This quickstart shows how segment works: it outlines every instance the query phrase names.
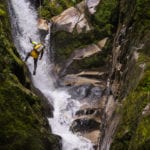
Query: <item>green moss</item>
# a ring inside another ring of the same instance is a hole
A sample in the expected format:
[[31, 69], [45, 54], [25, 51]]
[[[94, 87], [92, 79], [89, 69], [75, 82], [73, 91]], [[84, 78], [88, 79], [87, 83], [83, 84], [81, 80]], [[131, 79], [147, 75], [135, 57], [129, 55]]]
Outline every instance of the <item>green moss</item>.
[[6, 17], [6, 13], [7, 14], [5, 10], [4, 11], [5, 7], [4, 6], [0, 4], [0, 18], [5, 17]]
[[[123, 103], [123, 109], [122, 107], [120, 111], [122, 114], [122, 118], [118, 128], [117, 133], [115, 137], [114, 141], [111, 148], [113, 150], [122, 150], [133, 149], [137, 150], [138, 149], [140, 150], [144, 144], [145, 143], [147, 143], [148, 144], [143, 147], [147, 147], [146, 150], [148, 150], [150, 145], [146, 142], [150, 140], [150, 131], [148, 125], [149, 121], [148, 117], [144, 117], [142, 116], [142, 112], [145, 107], [149, 102], [150, 96], [149, 97], [150, 85], [150, 72], [149, 68], [150, 62], [147, 62], [146, 65], [146, 69], [143, 77], [140, 81], [138, 85], [135, 90], [130, 91], [130, 93], [129, 95]], [[136, 63], [142, 63], [140, 62], [144, 59], [142, 58], [148, 58], [142, 54], [142, 57], [139, 57], [139, 61]]]
[[[150, 115], [144, 116], [142, 114], [143, 110], [149, 103], [150, 97], [149, 93], [150, 89], [150, 63], [149, 40], [149, 36], [150, 34], [149, 29], [150, 25], [149, 18], [149, 10], [150, 2], [147, 0], [136, 0], [132, 1], [128, 0], [120, 0], [120, 22], [128, 26], [132, 27], [132, 32], [128, 32], [127, 39], [131, 41], [127, 44], [131, 46], [127, 48], [130, 50], [128, 55], [133, 52], [132, 45], [138, 45], [143, 44], [143, 47], [137, 51], [139, 53], [139, 57], [137, 61], [133, 64], [128, 63], [129, 69], [131, 65], [133, 67], [126, 74], [126, 79], [123, 84], [128, 86], [122, 87], [124, 93], [132, 86], [128, 92], [129, 94], [123, 103], [123, 105], [120, 111], [122, 117], [119, 125], [113, 142], [111, 148], [113, 150], [150, 150], [150, 129], [149, 125], [150, 121]], [[144, 66], [143, 75], [141, 79], [141, 71], [139, 71], [143, 65]]]
[[64, 10], [70, 7], [75, 5], [76, 4], [82, 0], [70, 1], [72, 0], [55, 0], [51, 1], [47, 0], [43, 0], [43, 3], [41, 7], [39, 7], [39, 12], [40, 16], [44, 18], [49, 20], [51, 17], [58, 15]]
[[136, 6], [137, 10], [136, 8], [137, 12], [137, 15], [140, 17], [149, 18], [150, 16], [150, 9], [149, 11], [150, 1], [148, 0], [136, 0]]
[[135, 149], [139, 150], [143, 149], [146, 150], [150, 149], [150, 115], [144, 117], [142, 117], [141, 120], [140, 120], [134, 136], [129, 149]]
[[[62, 32], [58, 32], [54, 35], [52, 35], [53, 39], [54, 47], [56, 52], [55, 55], [56, 61], [61, 67], [63, 63], [61, 62], [66, 62], [66, 60], [70, 57], [74, 50], [87, 47], [87, 45], [89, 45], [93, 43], [98, 44], [96, 43], [100, 40], [95, 39], [95, 37], [90, 33], [92, 32], [78, 34], [76, 33], [70, 34], [72, 33]], [[87, 69], [104, 68], [104, 66], [108, 65], [111, 53], [112, 44], [112, 40], [108, 40], [104, 48], [103, 47], [103, 51], [88, 58], [82, 59], [82, 61], [77, 61], [77, 60], [72, 64], [71, 65], [68, 70], [70, 70], [69, 73], [73, 71], [75, 74], [76, 70], [77, 72], [80, 70]]]
[[[6, 79], [0, 86], [0, 122], [1, 126], [0, 131], [0, 149], [7, 150], [7, 149], [14, 150], [20, 149], [25, 150], [23, 149], [35, 150], [33, 149], [41, 150], [45, 150], [47, 145], [43, 142], [48, 141], [48, 145], [53, 146], [54, 146], [58, 139], [51, 135], [49, 130], [45, 129], [46, 125], [47, 127], [47, 122], [43, 115], [42, 111], [42, 105], [40, 99], [36, 97], [33, 93], [26, 89], [18, 82], [17, 78], [13, 75], [12, 75]], [[47, 140], [49, 136], [50, 140]]]
[[4, 10], [0, 9], [0, 16], [5, 16], [6, 14]]
[[91, 17], [92, 24], [94, 27], [94, 33], [96, 37], [102, 38], [110, 36], [112, 36], [112, 34], [115, 30], [117, 26], [118, 22], [118, 0], [102, 0], [97, 8], [97, 12]]
[[78, 48], [84, 47], [89, 44], [93, 43], [93, 39], [94, 37], [89, 33], [80, 33], [82, 34], [73, 33], [73, 34], [65, 32], [61, 31], [63, 32], [58, 32], [54, 35], [52, 35], [53, 39], [53, 41], [55, 44], [56, 53], [56, 57], [58, 61], [63, 61], [67, 59], [73, 51], [74, 50]]
[[[0, 1], [0, 10], [3, 9], [3, 16], [0, 15], [0, 70], [0, 149], [3, 150], [43, 150], [52, 149], [57, 150], [59, 146], [57, 143], [59, 142], [59, 137], [52, 135], [48, 126], [48, 123], [44, 115], [43, 107], [40, 99], [36, 96], [30, 91], [24, 87], [26, 81], [25, 72], [24, 74], [25, 67], [21, 60], [20, 60], [12, 41], [11, 33], [11, 29], [9, 19], [6, 5], [6, 1]], [[4, 13], [6, 15], [4, 18]]]

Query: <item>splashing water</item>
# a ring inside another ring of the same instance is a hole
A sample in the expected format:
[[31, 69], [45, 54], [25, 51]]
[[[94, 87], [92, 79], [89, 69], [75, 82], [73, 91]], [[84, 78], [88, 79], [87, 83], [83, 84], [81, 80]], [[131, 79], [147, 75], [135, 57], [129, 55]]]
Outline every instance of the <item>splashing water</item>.
[[[70, 96], [65, 89], [58, 88], [56, 89], [54, 85], [55, 79], [52, 75], [52, 70], [53, 66], [48, 58], [50, 35], [50, 30], [49, 32], [45, 39], [46, 49], [44, 55], [42, 59], [38, 61], [38, 64], [36, 76], [32, 76], [32, 81], [35, 87], [39, 89], [52, 104], [53, 104], [54, 108], [54, 116], [53, 118], [49, 118], [49, 122], [51, 126], [52, 130], [52, 132], [61, 136], [62, 138], [62, 145], [63, 145], [62, 149], [65, 150], [93, 150], [93, 147], [91, 142], [87, 139], [83, 137], [75, 135], [70, 131], [69, 130], [72, 120], [73, 122], [73, 117], [75, 113], [79, 108], [80, 107], [80, 103], [70, 98]], [[9, 9], [11, 17], [12, 30], [13, 34], [14, 40], [15, 45], [22, 59], [24, 60], [26, 55], [32, 48], [32, 46], [30, 42], [29, 43], [29, 38], [31, 38], [35, 41], [40, 42], [40, 35], [37, 26], [37, 15], [35, 10], [31, 5], [30, 1], [26, 0], [9, 0]], [[33, 67], [33, 59], [29, 58], [27, 62], [27, 65], [32, 75]]]

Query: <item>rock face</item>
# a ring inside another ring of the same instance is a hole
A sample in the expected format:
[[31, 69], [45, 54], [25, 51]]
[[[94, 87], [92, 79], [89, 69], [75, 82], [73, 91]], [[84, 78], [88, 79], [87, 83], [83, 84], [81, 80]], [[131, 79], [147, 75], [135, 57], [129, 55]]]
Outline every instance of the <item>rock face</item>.
[[40, 18], [39, 20], [38, 18], [38, 27], [41, 31], [42, 30], [48, 31], [49, 30], [48, 21]]
[[103, 81], [98, 80], [94, 79], [90, 79], [85, 77], [81, 77], [77, 75], [73, 74], [71, 75], [69, 75], [65, 76], [64, 81], [64, 85], [75, 85], [79, 86], [77, 85], [87, 84], [91, 84], [95, 86], [101, 86], [101, 88], [104, 84]]
[[96, 12], [96, 8], [98, 4], [99, 4], [101, 0], [86, 0], [87, 6], [90, 13], [90, 14], [94, 14]]
[[62, 31], [73, 32], [75, 29], [78, 33], [82, 33], [80, 32], [85, 31], [85, 32], [89, 31], [91, 28], [85, 16], [85, 10], [86, 6], [84, 1], [78, 4], [74, 7], [69, 8], [63, 12], [59, 15], [54, 17], [51, 19], [53, 23], [54, 30], [57, 31]]
[[[148, 21], [146, 16], [150, 13], [147, 7], [150, 4], [146, 1], [137, 1], [135, 2], [128, 0], [129, 1], [121, 0], [120, 4], [120, 20], [113, 45], [113, 49], [112, 51], [113, 55], [112, 68], [112, 88], [114, 85], [113, 92], [114, 96], [121, 104], [117, 106], [117, 111], [112, 117], [111, 121], [104, 121], [104, 124], [106, 127], [103, 138], [101, 138], [100, 148], [101, 150], [110, 149], [114, 150], [119, 149], [129, 149], [127, 150], [136, 149], [149, 149], [150, 145], [148, 144], [150, 131], [148, 125], [150, 123], [149, 116], [149, 98], [150, 100], [148, 89], [150, 89], [149, 82], [149, 78], [150, 74], [149, 69], [150, 64], [149, 61], [143, 61], [150, 59], [149, 47], [149, 42], [150, 33], [147, 29], [148, 25], [147, 21]], [[108, 137], [109, 134], [113, 135], [115, 133], [114, 139]], [[117, 125], [118, 127], [116, 133], [115, 132]], [[119, 125], [115, 124], [119, 122]], [[135, 20], [132, 18], [136, 18]], [[112, 141], [112, 145], [110, 145]], [[126, 14], [126, 16], [123, 15]]]
[[64, 75], [67, 70], [72, 63], [76, 61], [78, 62], [83, 59], [90, 57], [92, 57], [92, 56], [97, 54], [101, 52], [106, 43], [108, 38], [105, 38], [101, 40], [96, 44], [92, 44], [87, 46], [83, 48], [79, 48], [74, 50], [72, 54], [71, 54], [69, 59], [65, 62], [65, 64], [62, 69], [61, 71], [60, 69], [60, 74], [63, 75]]
[[[111, 12], [109, 14], [109, 9], [113, 12], [116, 11], [116, 19], [113, 25], [117, 27], [117, 30], [110, 44], [112, 56], [108, 58], [110, 62], [111, 69], [106, 71], [102, 70], [98, 67], [97, 73], [91, 72], [96, 70], [92, 65], [92, 70], [86, 68], [85, 70], [78, 66], [85, 65], [85, 59], [89, 64], [91, 59], [87, 59], [103, 53], [101, 46], [104, 42], [93, 42], [96, 44], [86, 44], [80, 48], [76, 47], [74, 52], [71, 48], [71, 55], [68, 56], [63, 66], [59, 71], [62, 73], [64, 84], [73, 88], [72, 97], [77, 97], [83, 104], [78, 112], [77, 112], [72, 125], [72, 130], [82, 132], [79, 128], [83, 128], [86, 123], [94, 120], [94, 125], [96, 120], [99, 124], [100, 127], [97, 131], [97, 128], [91, 130], [87, 129], [87, 133], [82, 133], [82, 135], [92, 140], [94, 144], [98, 143], [98, 138], [100, 139], [99, 144], [99, 149], [103, 150], [110, 149], [144, 149], [149, 149], [149, 127], [148, 128], [149, 121], [148, 116], [149, 118], [149, 96], [148, 92], [149, 86], [148, 82], [149, 70], [149, 39], [150, 36], [148, 28], [148, 16], [149, 12], [147, 6], [149, 5], [147, 1], [141, 1], [121, 0], [118, 5], [115, 0], [111, 3], [106, 0], [100, 6], [101, 10], [99, 9], [95, 15], [90, 18], [97, 22], [100, 21], [99, 24], [93, 25], [96, 31], [95, 35], [99, 36], [100, 33], [106, 35], [108, 34], [112, 36], [111, 29], [112, 24], [110, 23], [113, 19]], [[65, 23], [66, 18], [64, 14], [62, 21], [64, 23], [60, 26], [60, 30], [56, 27], [57, 31], [63, 30], [72, 33], [75, 28], [78, 33], [84, 33], [82, 27], [81, 30], [77, 29], [77, 17], [74, 17], [73, 25], [70, 20]], [[86, 2], [88, 10], [92, 15], [95, 12], [97, 5], [100, 1], [88, 0]], [[101, 110], [97, 113], [100, 114], [99, 120], [93, 115], [94, 109]], [[115, 139], [113, 140], [113, 136], [117, 127], [119, 122], [120, 122]], [[113, 10], [115, 6], [119, 6], [119, 10]], [[76, 13], [79, 17], [79, 12], [72, 8]], [[99, 95], [98, 101], [93, 97], [98, 97], [97, 92]], [[123, 114], [121, 121], [120, 120], [120, 114]], [[96, 138], [92, 139], [92, 135], [96, 136]], [[85, 12], [84, 9], [80, 10], [80, 12]], [[103, 13], [107, 14], [106, 19]], [[85, 27], [85, 32], [89, 28]], [[97, 76], [99, 73], [104, 75]], [[56, 23], [60, 19], [56, 19]], [[90, 22], [87, 23], [88, 27], [89, 26]], [[117, 104], [119, 100], [121, 104]], [[105, 61], [106, 65], [109, 62]], [[126, 102], [121, 101], [126, 99]], [[117, 20], [117, 14], [119, 15]], [[89, 95], [91, 95], [91, 100]]]
[[72, 124], [71, 129], [73, 132], [82, 132], [80, 133], [85, 132], [90, 132], [97, 129], [98, 130], [100, 125], [101, 124], [97, 122], [93, 119], [83, 118], [85, 119], [78, 119], [74, 120]]

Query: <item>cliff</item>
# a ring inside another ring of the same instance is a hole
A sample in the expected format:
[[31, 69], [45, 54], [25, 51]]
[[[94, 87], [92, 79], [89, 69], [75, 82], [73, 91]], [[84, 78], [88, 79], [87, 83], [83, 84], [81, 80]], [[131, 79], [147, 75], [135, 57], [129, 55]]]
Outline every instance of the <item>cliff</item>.
[[[64, 0], [43, 0], [41, 4], [38, 0], [32, 0], [39, 12], [39, 18], [44, 18], [39, 21], [39, 27], [43, 30], [47, 30], [47, 24], [46, 19], [52, 23], [51, 44], [51, 49], [53, 49], [51, 56], [55, 66], [53, 72], [59, 75], [58, 82], [60, 86], [67, 88], [73, 98], [80, 101], [83, 105], [76, 113], [70, 129], [74, 133], [79, 132], [85, 137], [89, 139], [93, 142], [95, 149], [106, 150], [110, 149], [115, 150], [124, 150], [131, 149], [135, 150], [150, 149], [150, 98], [149, 94], [150, 88], [150, 32], [150, 13], [149, 9], [150, 3], [148, 0], [94, 0], [92, 4], [90, 0], [83, 1], [79, 0], [74, 1]], [[31, 86], [26, 67], [19, 57], [12, 43], [12, 39], [10, 35], [10, 27], [6, 10], [6, 6], [5, 2], [0, 2], [0, 32], [2, 33], [0, 36], [0, 71], [0, 104], [1, 108], [0, 119], [0, 149], [52, 149], [56, 150], [60, 148], [59, 138], [51, 134], [46, 118], [42, 102], [31, 90]]]
[[[113, 63], [115, 71], [113, 77], [114, 80], [112, 85], [118, 83], [118, 89], [115, 95], [119, 101], [121, 105], [117, 111], [121, 114], [121, 118], [114, 139], [111, 149], [120, 149], [118, 150], [127, 149], [149, 149], [150, 147], [149, 143], [150, 139], [150, 129], [148, 125], [150, 122], [149, 117], [149, 113], [150, 109], [149, 108], [150, 98], [149, 94], [150, 88], [150, 55], [149, 51], [150, 45], [149, 46], [150, 41], [149, 36], [150, 38], [150, 32], [149, 28], [150, 22], [149, 14], [150, 12], [148, 8], [150, 6], [150, 2], [146, 0], [144, 1], [126, 1], [122, 0], [120, 3], [120, 19], [118, 27], [118, 31], [115, 38], [114, 42], [113, 57], [114, 58]], [[120, 63], [121, 68], [117, 70], [117, 67]], [[119, 51], [115, 50], [119, 45]]]
[[[102, 0], [96, 4], [96, 12], [91, 14], [88, 8], [89, 1], [83, 1], [72, 7], [59, 14], [58, 16], [54, 17], [50, 15], [52, 21], [54, 25], [53, 28], [53, 42], [52, 46], [55, 50], [56, 71], [60, 73], [61, 77], [66, 76], [61, 80], [64, 80], [64, 85], [70, 86], [74, 86], [79, 90], [76, 86], [80, 86], [80, 91], [82, 85], [88, 84], [92, 84], [95, 86], [101, 85], [101, 88], [108, 90], [107, 83], [109, 86], [110, 93], [113, 95], [113, 100], [109, 97], [106, 101], [105, 96], [99, 98], [99, 101], [104, 101], [104, 105], [99, 103], [100, 107], [102, 110], [100, 114], [100, 137], [99, 149], [145, 149], [149, 149], [149, 132], [150, 130], [148, 126], [149, 122], [149, 92], [150, 88], [149, 81], [149, 63], [150, 59], [149, 46], [149, 12], [148, 8], [150, 5], [149, 1], [133, 0], [134, 1], [129, 0], [113, 1]], [[95, 49], [97, 42], [107, 37], [107, 42], [102, 49], [102, 51], [97, 49], [98, 54], [91, 52], [96, 50]], [[87, 106], [91, 108], [83, 107], [81, 111], [94, 108], [94, 106]], [[83, 56], [88, 56], [90, 50], [91, 56], [85, 57]], [[82, 26], [80, 26], [80, 21], [83, 21]], [[52, 9], [58, 9], [54, 5]], [[87, 92], [84, 96], [89, 94], [91, 92]], [[67, 1], [62, 1], [67, 5]], [[104, 74], [102, 76], [97, 74]], [[81, 114], [84, 116], [88, 114]], [[110, 146], [113, 141], [112, 147]], [[56, 0], [55, 3], [59, 3]], [[95, 101], [92, 98], [91, 101]]]

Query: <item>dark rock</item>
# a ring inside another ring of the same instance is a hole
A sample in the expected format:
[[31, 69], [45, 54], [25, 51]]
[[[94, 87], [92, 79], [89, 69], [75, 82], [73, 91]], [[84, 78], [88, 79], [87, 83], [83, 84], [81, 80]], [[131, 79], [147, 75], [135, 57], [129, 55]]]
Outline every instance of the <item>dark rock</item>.
[[42, 99], [42, 102], [41, 100], [44, 109], [43, 110], [45, 116], [48, 117], [53, 117], [53, 111], [54, 109], [52, 105], [47, 99], [44, 95], [43, 92], [42, 94], [40, 90], [36, 88], [32, 85], [32, 90], [37, 94], [40, 99]]
[[43, 0], [29, 0], [36, 8], [40, 6], [43, 2]]
[[76, 86], [72, 87], [69, 91], [72, 97], [73, 98], [78, 99], [82, 99], [88, 96], [90, 92], [90, 90], [92, 85], [87, 84], [87, 85]]
[[86, 109], [78, 110], [75, 115], [77, 116], [88, 115], [96, 115], [94, 116], [100, 115], [101, 112], [100, 111], [98, 108], [88, 108]]
[[88, 132], [99, 129], [100, 125], [101, 124], [93, 119], [85, 118], [81, 118], [83, 119], [78, 119], [74, 120], [70, 129], [73, 131], [71, 132]]
[[102, 92], [101, 88], [97, 87], [93, 87], [90, 92], [89, 98], [92, 99], [97, 99], [101, 98], [102, 94]]

